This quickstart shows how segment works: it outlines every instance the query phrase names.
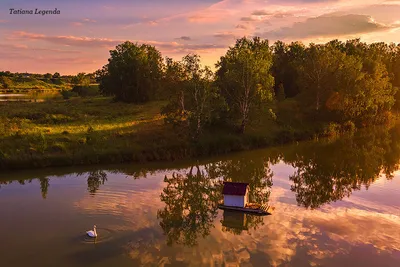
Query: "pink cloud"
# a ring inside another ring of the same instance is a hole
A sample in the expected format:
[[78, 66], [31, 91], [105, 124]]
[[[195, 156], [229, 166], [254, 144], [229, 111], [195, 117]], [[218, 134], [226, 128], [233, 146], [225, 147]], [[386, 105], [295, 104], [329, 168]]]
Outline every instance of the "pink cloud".
[[79, 22], [75, 22], [71, 23], [73, 26], [77, 26], [78, 27], [83, 25], [83, 23]]
[[98, 47], [107, 47], [114, 46], [121, 42], [121, 40], [116, 40], [105, 38], [94, 38], [86, 37], [66, 36], [60, 35], [62, 36], [49, 36], [42, 34], [29, 33], [22, 31], [12, 33], [12, 37], [18, 39], [18, 38], [22, 39], [33, 40], [40, 40], [58, 44], [69, 46], [75, 46]]
[[97, 21], [92, 19], [87, 18], [83, 19], [83, 22], [92, 23], [97, 23], [95, 22]]
[[12, 53], [17, 53], [15, 54], [21, 53], [21, 57], [22, 57], [22, 53], [27, 52], [31, 53], [32, 52], [37, 52], [41, 51], [46, 52], [53, 52], [59, 54], [80, 54], [83, 52], [79, 50], [68, 50], [52, 48], [34, 47], [29, 46], [25, 44], [18, 44], [20, 43], [12, 44], [1, 44], [0, 42], [0, 47], [5, 54]]
[[76, 22], [74, 22], [70, 23], [74, 26], [78, 26], [79, 27], [85, 25], [83, 24], [96, 23], [96, 20], [91, 19], [87, 18], [86, 18], [82, 19], [83, 20]]
[[[49, 36], [42, 34], [37, 34], [20, 31], [18, 32], [13, 32], [12, 39], [38, 40], [61, 45], [68, 46], [88, 47], [93, 48], [102, 48], [106, 47], [110, 48], [115, 46], [126, 41], [121, 39], [97, 38], [84, 37], [70, 36]], [[218, 49], [227, 47], [225, 45], [213, 44], [184, 44], [176, 42], [168, 42], [149, 40], [132, 40], [132, 42], [143, 43], [149, 44], [154, 46], [159, 49], [163, 52], [176, 53], [189, 52], [204, 51]]]
[[228, 40], [235, 40], [239, 38], [240, 38], [240, 36], [232, 32], [219, 32], [214, 34], [214, 37], [217, 38]]

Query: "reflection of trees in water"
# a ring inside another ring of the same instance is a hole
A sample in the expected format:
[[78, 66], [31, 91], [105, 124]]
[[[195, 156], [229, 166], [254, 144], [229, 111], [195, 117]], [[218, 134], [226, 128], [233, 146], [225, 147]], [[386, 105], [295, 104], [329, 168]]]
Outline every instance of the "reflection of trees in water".
[[[270, 164], [268, 158], [240, 158], [242, 159], [237, 159], [222, 161], [210, 164], [208, 170], [211, 178], [223, 178], [224, 181], [239, 182], [244, 182], [249, 183], [249, 201], [255, 203], [263, 204], [264, 203], [268, 203], [271, 191], [273, 173], [270, 168]], [[234, 212], [224, 211], [222, 220], [221, 221], [223, 231], [235, 234], [240, 234], [244, 231], [250, 230], [254, 230], [263, 225], [263, 217], [246, 214], [238, 212]]]
[[224, 210], [223, 215], [223, 219], [220, 221], [222, 225], [222, 231], [231, 233], [235, 235], [239, 235], [243, 233], [243, 231], [253, 230], [257, 230], [260, 226], [264, 225], [263, 216], [259, 216], [247, 214], [242, 212]]
[[167, 238], [167, 244], [170, 245], [174, 243], [182, 244], [190, 246], [196, 245], [198, 236], [207, 237], [210, 233], [210, 229], [213, 225], [213, 221], [217, 214], [218, 203], [221, 198], [222, 182], [218, 180], [212, 180], [197, 166], [191, 167], [190, 171], [184, 174], [175, 173], [170, 177], [166, 176], [164, 180], [167, 184], [160, 196], [161, 200], [165, 203], [164, 209], [158, 211], [157, 216], [160, 220], [160, 224]]
[[20, 179], [22, 180], [18, 180], [18, 183], [21, 185], [25, 185], [27, 183], [31, 183], [33, 179], [24, 179], [26, 180]]
[[[242, 182], [250, 183], [250, 202], [268, 202], [272, 184], [272, 173], [269, 166], [276, 163], [281, 159], [286, 163], [296, 167], [295, 173], [289, 177], [292, 182], [291, 190], [295, 193], [298, 204], [310, 208], [317, 208], [324, 204], [339, 200], [350, 195], [355, 190], [359, 190], [364, 186], [368, 188], [383, 172], [389, 178], [393, 177], [393, 173], [399, 169], [400, 149], [400, 125], [392, 129], [385, 129], [375, 130], [367, 129], [359, 132], [353, 137], [341, 137], [334, 141], [326, 142], [327, 141], [301, 143], [297, 146], [288, 146], [271, 149], [266, 152], [255, 151], [246, 153], [243, 158], [225, 160], [208, 164], [204, 167], [209, 179], [223, 178], [225, 181]], [[107, 172], [130, 175], [135, 178], [145, 177], [150, 173], [144, 165], [141, 169], [129, 166], [124, 169], [115, 170], [83, 172], [76, 174], [87, 177], [87, 185], [89, 193], [94, 194], [107, 179]], [[192, 184], [199, 183], [200, 188], [205, 182], [198, 181], [194, 178], [188, 179], [187, 174], [179, 179], [175, 173], [175, 180], [169, 179], [170, 188], [164, 193], [166, 200], [173, 189], [177, 191], [181, 190], [190, 191]], [[38, 176], [42, 197], [46, 198], [49, 187], [49, 173]], [[33, 179], [22, 179], [20, 175], [16, 180], [0, 180], [0, 186], [9, 184], [14, 182], [23, 185], [27, 183], [31, 183]], [[185, 196], [179, 201], [193, 202], [194, 196]], [[172, 183], [181, 184], [178, 188], [174, 189]], [[182, 183], [185, 179], [190, 180], [189, 184]], [[171, 200], [168, 205], [178, 205]], [[196, 176], [196, 168], [194, 168], [192, 176]], [[61, 177], [66, 174], [60, 172], [57, 176]]]
[[[49, 186], [51, 185], [49, 183], [50, 179], [48, 178], [38, 178], [40, 186], [41, 194], [43, 199], [46, 199]], [[28, 183], [33, 183], [31, 182], [35, 179], [21, 179], [16, 181], [21, 185], [24, 185]], [[2, 184], [6, 185], [11, 184], [15, 181], [12, 180], [8, 180], [10, 181], [0, 181], [0, 189]]]
[[46, 199], [49, 186], [49, 183], [50, 179], [48, 178], [40, 178], [39, 181], [40, 181], [40, 185], [42, 197], [44, 199]]
[[208, 170], [211, 178], [215, 178], [219, 177], [224, 179], [224, 181], [249, 183], [250, 190], [249, 191], [249, 198], [250, 202], [259, 203], [268, 203], [273, 182], [272, 181], [273, 173], [270, 168], [270, 164], [268, 160], [264, 158], [243, 158], [241, 159], [237, 159], [222, 161], [210, 164]]
[[132, 170], [128, 168], [124, 169], [110, 170], [108, 170], [108, 172], [116, 174], [122, 174], [128, 176], [126, 177], [131, 177], [135, 179], [147, 178], [148, 175], [152, 175], [156, 173], [156, 172], [157, 171], [144, 168]]
[[105, 181], [107, 181], [107, 173], [101, 170], [99, 170], [90, 172], [89, 173], [87, 180], [88, 191], [89, 191], [91, 195], [94, 195], [100, 187], [100, 185], [104, 185]]
[[389, 180], [393, 176], [393, 172], [399, 169], [400, 147], [400, 137], [397, 128], [390, 131], [386, 130], [363, 132], [355, 137], [344, 137], [330, 143], [322, 143], [308, 144], [296, 150], [296, 153], [283, 155], [286, 163], [290, 163], [297, 169], [290, 179], [293, 183], [291, 190], [296, 193], [296, 199], [299, 205], [309, 208], [317, 208], [324, 204], [339, 200], [345, 197], [349, 197], [353, 190], [360, 190], [362, 186], [369, 187], [383, 172]]
[[0, 188], [1, 190], [1, 185], [7, 185], [12, 183], [14, 181], [10, 180], [12, 181], [0, 181]]

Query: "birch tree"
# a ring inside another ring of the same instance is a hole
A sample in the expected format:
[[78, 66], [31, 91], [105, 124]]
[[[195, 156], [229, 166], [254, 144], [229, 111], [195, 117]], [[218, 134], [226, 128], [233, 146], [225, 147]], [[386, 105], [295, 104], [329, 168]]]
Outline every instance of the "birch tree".
[[233, 118], [239, 120], [239, 129], [242, 134], [249, 122], [250, 111], [258, 104], [268, 102], [273, 99], [273, 91], [274, 79], [270, 73], [270, 69], [272, 65], [272, 54], [269, 46], [268, 41], [257, 38], [252, 39], [242, 38], [237, 41], [234, 47], [229, 48], [225, 56], [223, 56], [217, 64], [217, 81], [223, 95], [229, 108], [233, 115]]
[[179, 61], [175, 62], [171, 60], [167, 61], [167, 83], [169, 84], [170, 98], [168, 105], [163, 108], [163, 114], [166, 115], [166, 121], [178, 125], [187, 125], [191, 131], [191, 135], [196, 139], [201, 133], [204, 126], [210, 119], [210, 115], [213, 110], [212, 100], [217, 96], [216, 88], [213, 83], [214, 74], [209, 67], [203, 67], [200, 62], [200, 56], [193, 54], [188, 54]]

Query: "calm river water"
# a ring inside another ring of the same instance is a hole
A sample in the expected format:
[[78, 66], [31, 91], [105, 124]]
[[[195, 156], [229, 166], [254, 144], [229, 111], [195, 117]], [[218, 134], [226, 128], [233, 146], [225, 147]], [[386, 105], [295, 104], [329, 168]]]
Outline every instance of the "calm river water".
[[60, 93], [60, 92], [53, 90], [55, 91], [47, 91], [43, 92], [34, 90], [33, 88], [30, 92], [24, 93], [0, 93], [0, 102], [43, 102], [52, 99], [61, 99], [62, 97]]
[[[305, 143], [229, 155], [222, 157], [173, 165], [167, 164], [99, 166], [24, 171], [0, 174], [0, 258], [2, 266], [400, 266], [400, 131], [398, 127], [391, 130], [369, 130], [352, 137]], [[251, 193], [250, 197], [253, 202], [267, 202], [275, 208], [273, 215], [261, 217], [225, 212], [217, 209], [217, 204], [221, 199], [221, 185], [223, 181], [250, 182]], [[95, 242], [84, 235], [96, 223], [99, 236]]]

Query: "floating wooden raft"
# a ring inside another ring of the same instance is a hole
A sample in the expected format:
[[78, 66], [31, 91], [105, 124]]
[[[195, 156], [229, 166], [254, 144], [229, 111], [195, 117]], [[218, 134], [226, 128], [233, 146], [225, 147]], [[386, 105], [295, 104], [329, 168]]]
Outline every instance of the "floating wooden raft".
[[251, 208], [247, 207], [243, 208], [239, 207], [227, 206], [221, 204], [218, 206], [220, 209], [227, 210], [238, 211], [242, 212], [249, 213], [257, 215], [271, 215], [270, 210], [271, 212], [270, 206], [266, 204], [259, 206], [259, 208]]

